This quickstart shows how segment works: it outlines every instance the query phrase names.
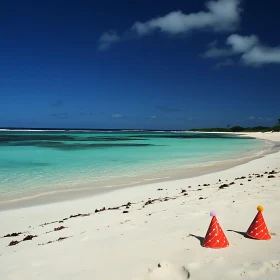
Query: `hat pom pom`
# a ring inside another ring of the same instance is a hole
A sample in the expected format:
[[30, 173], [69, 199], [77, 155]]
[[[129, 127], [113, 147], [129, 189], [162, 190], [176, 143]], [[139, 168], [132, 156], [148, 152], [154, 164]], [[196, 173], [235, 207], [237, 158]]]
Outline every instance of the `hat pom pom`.
[[258, 205], [257, 210], [261, 212], [264, 211], [264, 207], [263, 206], [259, 206]]
[[215, 211], [211, 211], [210, 214], [210, 216], [214, 217], [215, 215], [216, 217], [216, 212]]

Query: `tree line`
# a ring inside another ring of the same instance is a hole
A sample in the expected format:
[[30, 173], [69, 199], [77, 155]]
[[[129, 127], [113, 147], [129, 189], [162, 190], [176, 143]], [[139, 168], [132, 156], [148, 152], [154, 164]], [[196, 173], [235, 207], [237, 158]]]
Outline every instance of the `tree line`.
[[280, 119], [278, 119], [278, 121], [277, 125], [270, 127], [263, 126], [249, 127], [236, 126], [230, 127], [230, 125], [229, 125], [225, 128], [218, 128], [220, 127], [212, 128], [202, 128], [198, 129], [194, 128], [195, 129], [191, 129], [188, 131], [193, 131], [212, 132], [271, 132], [269, 131], [276, 132], [280, 132]]

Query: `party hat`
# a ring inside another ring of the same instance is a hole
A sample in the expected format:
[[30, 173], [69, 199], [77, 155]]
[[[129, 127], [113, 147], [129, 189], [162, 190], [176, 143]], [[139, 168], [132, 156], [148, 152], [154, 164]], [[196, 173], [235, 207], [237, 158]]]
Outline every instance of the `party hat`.
[[267, 228], [262, 212], [265, 209], [261, 206], [258, 206], [257, 208], [258, 212], [246, 233], [249, 237], [260, 240], [267, 240], [271, 239], [271, 236]]
[[202, 245], [203, 247], [219, 249], [220, 248], [224, 248], [229, 246], [229, 243], [216, 217], [216, 213], [213, 211], [211, 211], [210, 214], [211, 217], [212, 215], [212, 219], [209, 227], [204, 240], [203, 241]]

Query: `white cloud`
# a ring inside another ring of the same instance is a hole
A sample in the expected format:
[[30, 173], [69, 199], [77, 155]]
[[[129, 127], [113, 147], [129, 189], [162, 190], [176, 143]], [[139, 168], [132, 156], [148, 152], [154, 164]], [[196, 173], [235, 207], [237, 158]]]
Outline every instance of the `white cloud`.
[[239, 23], [240, 19], [240, 7], [239, 9], [240, 0], [219, 0], [217, 1], [210, 1], [205, 3], [206, 11], [202, 11], [195, 13], [185, 14], [180, 11], [174, 11], [164, 16], [152, 19], [148, 21], [144, 22], [137, 22], [132, 26], [132, 30], [135, 30], [138, 34], [142, 36], [147, 35], [157, 30], [167, 33], [172, 34], [177, 34], [184, 33], [199, 29], [210, 29], [214, 31], [230, 31], [235, 30]]
[[227, 45], [231, 46], [233, 52], [236, 53], [244, 53], [248, 51], [254, 47], [255, 45], [259, 43], [259, 40], [257, 36], [253, 35], [247, 36], [242, 36], [237, 34], [233, 34], [228, 37], [226, 42], [227, 44]]
[[240, 60], [244, 65], [251, 66], [261, 66], [267, 64], [280, 64], [280, 46], [274, 47], [265, 46], [260, 42], [259, 38], [255, 35], [246, 36], [242, 36], [237, 34], [232, 34], [227, 38], [226, 43], [229, 47], [227, 48], [217, 48], [216, 44], [210, 43], [209, 48], [202, 56], [208, 58], [227, 57], [225, 56], [241, 55]]
[[112, 118], [122, 118], [122, 115], [120, 114], [114, 114], [113, 113]]
[[257, 45], [249, 51], [242, 55], [241, 59], [245, 65], [252, 66], [261, 66], [265, 64], [280, 64], [280, 46], [276, 47], [269, 47], [261, 45]]
[[254, 116], [250, 116], [249, 118], [250, 120], [254, 120], [256, 118]]
[[[161, 17], [154, 18], [145, 22], [136, 21], [128, 31], [128, 33], [134, 32], [140, 36], [145, 36], [157, 31], [163, 32], [172, 35], [182, 34], [197, 30], [208, 30], [216, 32], [237, 30], [240, 20], [240, 12], [241, 14], [240, 3], [243, 0], [214, 0], [205, 3], [205, 10], [194, 13], [185, 14], [181, 11], [173, 11]], [[115, 31], [109, 31], [111, 32], [106, 32], [99, 38], [99, 50], [105, 50], [109, 49], [111, 45], [125, 38], [123, 36], [119, 36]]]
[[151, 116], [150, 119], [156, 119], [156, 116]]
[[108, 50], [111, 46], [111, 45], [116, 43], [120, 41], [121, 39], [121, 38], [117, 33], [116, 31], [112, 30], [111, 31], [105, 32], [103, 33], [99, 39], [98, 44], [98, 50], [105, 51], [103, 50]]
[[258, 37], [254, 35], [246, 36], [241, 36], [237, 34], [232, 34], [227, 38], [226, 43], [229, 47], [225, 48], [217, 48], [217, 42], [213, 43], [213, 42], [209, 44], [209, 49], [201, 56], [208, 58], [226, 57], [229, 56], [237, 55], [241, 53], [244, 53], [252, 49], [255, 45], [259, 43], [259, 41]]

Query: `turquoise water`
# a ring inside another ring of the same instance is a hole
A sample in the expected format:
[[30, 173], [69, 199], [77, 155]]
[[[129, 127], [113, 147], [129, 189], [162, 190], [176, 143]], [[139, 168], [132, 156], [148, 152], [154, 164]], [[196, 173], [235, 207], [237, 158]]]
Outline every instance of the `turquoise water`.
[[168, 171], [204, 165], [225, 159], [231, 159], [255, 154], [266, 147], [265, 142], [247, 138], [239, 138], [224, 134], [219, 134], [156, 132], [51, 132], [13, 132], [1, 131], [0, 136], [0, 197], [2, 201], [17, 197], [27, 197], [35, 194], [87, 187], [117, 186], [125, 178], [130, 182], [134, 182], [135, 177], [140, 176], [149, 178], [154, 177], [164, 178], [164, 171]]

